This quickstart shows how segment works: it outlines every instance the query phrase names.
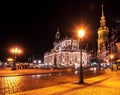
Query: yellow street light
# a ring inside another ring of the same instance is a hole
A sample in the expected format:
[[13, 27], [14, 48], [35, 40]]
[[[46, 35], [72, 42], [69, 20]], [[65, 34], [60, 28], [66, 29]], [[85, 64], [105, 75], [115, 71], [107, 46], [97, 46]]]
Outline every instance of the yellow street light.
[[78, 35], [80, 39], [79, 40], [80, 45], [79, 43], [80, 47], [80, 72], [79, 83], [82, 84], [84, 83], [83, 78], [83, 74], [82, 61], [82, 38], [84, 37], [85, 31], [82, 29], [78, 31]]
[[85, 33], [86, 32], [82, 29], [80, 30], [78, 30], [78, 34], [79, 38], [83, 38]]
[[16, 70], [16, 58], [18, 54], [19, 56], [22, 52], [22, 49], [21, 49], [17, 47], [13, 48], [11, 48], [10, 51], [12, 54], [13, 56], [14, 54], [14, 63], [12, 67], [12, 70]]
[[11, 51], [12, 54], [21, 54], [21, 49], [17, 48], [12, 48]]
[[114, 57], [113, 53], [112, 55], [111, 53], [110, 58], [113, 59]]
[[106, 62], [107, 63], [110, 61], [107, 59]]

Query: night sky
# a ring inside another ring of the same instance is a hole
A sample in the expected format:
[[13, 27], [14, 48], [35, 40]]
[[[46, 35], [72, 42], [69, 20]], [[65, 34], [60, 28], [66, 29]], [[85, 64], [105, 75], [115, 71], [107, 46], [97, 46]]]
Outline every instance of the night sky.
[[22, 62], [22, 60], [26, 61], [33, 56], [33, 54], [36, 59], [43, 59], [43, 54], [53, 48], [53, 43], [55, 39], [55, 35], [58, 27], [61, 34], [61, 38], [65, 38], [65, 36], [72, 37], [76, 38], [75, 33], [76, 27], [80, 26], [81, 24], [86, 27], [86, 42], [88, 42], [90, 47], [95, 48], [96, 48], [97, 38], [97, 31], [99, 27], [99, 23], [101, 15], [101, 5], [103, 2], [104, 6], [104, 11], [107, 23], [107, 26], [111, 28], [113, 24], [110, 22], [113, 22], [115, 18], [116, 19], [120, 19], [120, 13], [118, 0], [49, 0], [29, 1], [30, 2], [20, 1], [16, 0], [16, 2], [9, 1], [1, 2], [0, 7], [0, 60], [2, 61], [6, 61], [6, 58], [10, 56], [9, 49], [10, 48], [16, 45], [22, 47], [24, 52], [20, 57]]

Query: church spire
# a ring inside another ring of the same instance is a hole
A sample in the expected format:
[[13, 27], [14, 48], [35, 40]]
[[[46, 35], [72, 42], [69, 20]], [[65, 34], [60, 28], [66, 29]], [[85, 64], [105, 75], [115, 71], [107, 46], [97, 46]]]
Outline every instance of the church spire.
[[101, 5], [102, 9], [102, 17], [104, 17], [104, 13], [103, 4]]
[[101, 6], [102, 10], [102, 14], [100, 22], [100, 27], [105, 27], [106, 26], [106, 22], [104, 14], [104, 12], [103, 3]]
[[59, 26], [57, 29], [57, 32], [59, 32]]
[[[102, 55], [103, 50], [106, 51], [107, 51], [108, 35], [109, 30], [106, 24], [106, 20], [104, 14], [104, 8], [102, 3], [101, 8], [101, 14], [102, 12], [100, 22], [100, 26], [98, 30], [98, 41], [97, 39], [98, 43], [98, 53], [99, 59]], [[103, 56], [105, 54], [104, 52]], [[107, 54], [106, 53], [106, 55], [107, 55]]]

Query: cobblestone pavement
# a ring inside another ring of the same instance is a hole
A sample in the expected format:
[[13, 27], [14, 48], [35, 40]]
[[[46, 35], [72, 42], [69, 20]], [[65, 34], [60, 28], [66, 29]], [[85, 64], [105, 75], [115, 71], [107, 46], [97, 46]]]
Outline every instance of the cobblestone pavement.
[[73, 81], [78, 77], [76, 77], [72, 75], [73, 76], [68, 75], [64, 76], [66, 75], [60, 76], [62, 75], [58, 76], [57, 74], [46, 74], [42, 75], [38, 74], [39, 75], [35, 75], [19, 76], [3, 77], [0, 78], [0, 84], [1, 82], [0, 86], [1, 92], [0, 90], [0, 95], [9, 94], [15, 93], [18, 92], [31, 90], [45, 87], [56, 85], [66, 83], [72, 81], [70, 80], [72, 77]]
[[[29, 75], [31, 71], [30, 70], [29, 74], [27, 73], [23, 73], [26, 75], [22, 76], [14, 76], [13, 77], [11, 72], [9, 77], [7, 72], [6, 74], [5, 72], [5, 76], [7, 75], [7, 77], [1, 77], [0, 78], [0, 95], [7, 95], [20, 92], [32, 90], [38, 89], [46, 87], [54, 86], [56, 85], [70, 83], [74, 81], [77, 81], [78, 79], [78, 75], [76, 74], [71, 73], [73, 74], [69, 73], [71, 72], [63, 73], [55, 73], [37, 74]], [[88, 75], [93, 75], [94, 77], [96, 74], [94, 75], [91, 71], [91, 74], [90, 73], [90, 72], [85, 74], [86, 76], [87, 77], [91, 77]], [[24, 74], [18, 71], [14, 71], [17, 72], [13, 74], [14, 75], [18, 75], [22, 74], [22, 75]], [[3, 73], [2, 76], [4, 75]]]
[[120, 95], [120, 72], [107, 72], [107, 73], [100, 76], [92, 77], [94, 78], [90, 78], [83, 80], [86, 82], [83, 84], [71, 83], [63, 84], [55, 86], [43, 88], [29, 91], [19, 93], [11, 94], [14, 95]]

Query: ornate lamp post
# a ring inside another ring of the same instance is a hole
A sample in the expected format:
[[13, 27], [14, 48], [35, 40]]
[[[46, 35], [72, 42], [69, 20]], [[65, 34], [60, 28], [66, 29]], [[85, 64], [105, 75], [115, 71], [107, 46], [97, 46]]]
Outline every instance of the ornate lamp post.
[[80, 51], [80, 73], [79, 80], [79, 84], [83, 84], [84, 83], [83, 78], [83, 74], [82, 61], [82, 39], [84, 36], [85, 31], [83, 30], [79, 30], [78, 33], [78, 35], [80, 39], [79, 38]]
[[17, 48], [13, 48], [9, 51], [14, 55], [14, 62], [12, 68], [12, 70], [16, 70], [16, 61], [17, 55], [21, 54], [21, 49], [20, 49], [16, 47]]

